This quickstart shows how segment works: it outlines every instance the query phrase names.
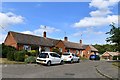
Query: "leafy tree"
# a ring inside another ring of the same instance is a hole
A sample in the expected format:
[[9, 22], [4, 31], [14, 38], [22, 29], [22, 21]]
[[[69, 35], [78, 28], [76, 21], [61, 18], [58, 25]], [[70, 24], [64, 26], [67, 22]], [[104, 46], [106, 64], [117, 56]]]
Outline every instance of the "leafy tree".
[[7, 57], [7, 55], [10, 51], [15, 52], [17, 50], [15, 48], [11, 46], [7, 46], [3, 44], [2, 45], [2, 57], [5, 58]]
[[113, 23], [109, 25], [112, 27], [110, 31], [105, 34], [109, 34], [111, 36], [107, 38], [106, 41], [109, 42], [114, 43], [116, 47], [115, 47], [117, 52], [118, 50], [120, 53], [120, 27], [115, 27], [115, 24]]
[[62, 55], [62, 51], [61, 53], [58, 47], [55, 47], [51, 50], [54, 52], [59, 53], [57, 54]]
[[111, 44], [106, 44], [102, 45], [94, 44], [96, 45], [92, 45], [97, 49], [99, 50], [97, 51], [101, 54], [102, 54], [107, 51], [115, 52], [113, 51], [115, 51], [115, 45]]

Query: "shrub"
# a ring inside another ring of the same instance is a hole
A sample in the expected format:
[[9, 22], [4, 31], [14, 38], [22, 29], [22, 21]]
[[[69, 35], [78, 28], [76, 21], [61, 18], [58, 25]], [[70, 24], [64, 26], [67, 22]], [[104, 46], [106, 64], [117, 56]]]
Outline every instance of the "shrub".
[[33, 56], [31, 56], [25, 59], [25, 63], [35, 63], [36, 61], [35, 57]]
[[120, 60], [120, 54], [118, 57], [118, 60]]
[[7, 54], [7, 59], [11, 61], [14, 61], [14, 51], [9, 51]]
[[30, 56], [36, 56], [37, 52], [36, 50], [31, 50], [30, 52], [29, 50]]
[[15, 62], [16, 61], [24, 61], [25, 57], [25, 55], [26, 51], [17, 51], [14, 55]]
[[[11, 51], [15, 52], [17, 50], [15, 48], [11, 46], [7, 46], [3, 44], [2, 45], [2, 57], [5, 58], [7, 57], [7, 53], [8, 53]], [[9, 54], [9, 55], [10, 55], [11, 54]]]
[[117, 60], [117, 57], [119, 56], [113, 56], [113, 60]]

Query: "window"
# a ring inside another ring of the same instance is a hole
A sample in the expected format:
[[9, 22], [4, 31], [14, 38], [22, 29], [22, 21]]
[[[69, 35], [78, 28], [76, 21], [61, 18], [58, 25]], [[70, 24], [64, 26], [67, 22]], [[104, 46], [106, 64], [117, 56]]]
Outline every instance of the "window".
[[59, 48], [59, 51], [62, 52], [62, 48]]
[[78, 54], [78, 52], [80, 51], [76, 50], [76, 54]]
[[30, 51], [31, 49], [31, 47], [27, 45], [22, 46], [24, 47], [24, 50]]
[[50, 48], [48, 47], [44, 47], [45, 51], [50, 51]]

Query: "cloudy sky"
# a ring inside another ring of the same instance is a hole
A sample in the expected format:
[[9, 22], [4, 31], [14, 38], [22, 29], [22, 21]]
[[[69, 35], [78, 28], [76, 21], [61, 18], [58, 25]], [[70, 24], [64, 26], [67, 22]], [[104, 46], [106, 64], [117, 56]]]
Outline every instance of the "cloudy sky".
[[[105, 33], [109, 31], [111, 27], [108, 25], [113, 22], [116, 23], [116, 27], [118, 23], [118, 1], [120, 0], [92, 0], [89, 2], [3, 2], [1, 7], [0, 10], [0, 30], [2, 31], [1, 34], [0, 43], [4, 42], [4, 40], [6, 36], [8, 31], [12, 31], [35, 35], [42, 36], [43, 31], [47, 31], [47, 37], [58, 39], [63, 39], [65, 35], [66, 36], [67, 36], [69, 41], [75, 42], [79, 42], [80, 39], [82, 39], [84, 44], [106, 44], [106, 43], [105, 39], [109, 36], [105, 34]], [[46, 28], [44, 27], [45, 25], [46, 27]]]

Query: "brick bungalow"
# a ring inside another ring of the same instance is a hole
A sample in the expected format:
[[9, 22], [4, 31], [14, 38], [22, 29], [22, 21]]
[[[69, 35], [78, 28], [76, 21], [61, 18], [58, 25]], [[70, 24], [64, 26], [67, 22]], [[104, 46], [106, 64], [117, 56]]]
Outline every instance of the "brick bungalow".
[[[80, 40], [80, 43], [77, 43], [68, 41], [68, 38], [66, 37], [64, 37], [64, 40], [56, 40], [58, 39], [47, 38], [46, 33], [47, 32], [43, 32], [43, 37], [33, 35], [20, 33], [11, 31], [9, 31], [7, 36], [4, 42], [5, 45], [13, 46], [14, 47], [18, 50], [37, 50], [41, 51], [41, 49], [44, 49], [46, 51], [53, 51], [51, 50], [55, 47], [59, 48], [60, 52], [62, 52], [62, 53], [67, 51], [78, 54], [79, 55], [84, 57], [85, 55], [87, 59], [88, 57], [91, 53], [99, 51], [92, 46], [90, 45], [82, 45], [82, 40]], [[88, 54], [88, 50], [89, 52], [90, 54]]]
[[91, 56], [89, 55], [96, 54], [98, 55], [98, 50], [94, 47], [91, 45], [83, 45], [83, 50], [84, 48], [83, 52], [82, 57], [89, 58]]
[[10, 31], [9, 31], [7, 36], [4, 42], [5, 45], [9, 45], [14, 47], [18, 50], [24, 50], [22, 49], [29, 50], [36, 50], [36, 49], [40, 51], [43, 47], [45, 50], [46, 51], [52, 51], [52, 48], [55, 47], [55, 44], [58, 43], [59, 40], [48, 38], [46, 36], [46, 32], [43, 33], [43, 37], [31, 35], [29, 34], [24, 34], [16, 32]]
[[[57, 47], [61, 50], [62, 54], [64, 52], [70, 52], [74, 53], [78, 55], [81, 55], [83, 50], [82, 45], [81, 44], [83, 43], [76, 43], [68, 41], [68, 38], [66, 37], [64, 37], [64, 41], [60, 40], [56, 45], [55, 47]], [[81, 41], [81, 40], [80, 39], [80, 41]]]
[[101, 59], [109, 60], [113, 60], [113, 56], [120, 56], [120, 53], [118, 52], [113, 52], [105, 51], [107, 52], [103, 53], [101, 57], [103, 58]]

